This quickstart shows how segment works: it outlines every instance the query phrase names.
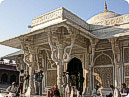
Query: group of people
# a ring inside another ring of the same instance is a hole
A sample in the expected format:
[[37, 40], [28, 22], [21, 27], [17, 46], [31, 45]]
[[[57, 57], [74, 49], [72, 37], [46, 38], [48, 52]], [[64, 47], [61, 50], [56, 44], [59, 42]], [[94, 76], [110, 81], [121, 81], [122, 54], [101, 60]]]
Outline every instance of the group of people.
[[68, 93], [70, 94], [65, 95], [67, 94], [64, 94], [60, 93], [60, 92], [57, 85], [54, 85], [52, 88], [48, 89], [47, 96], [48, 97], [82, 97], [79, 92], [75, 87], [75, 86], [72, 87], [71, 92]]
[[14, 83], [13, 81], [12, 85], [7, 88], [5, 92], [9, 93], [8, 96], [11, 97], [17, 97], [18, 96], [19, 97], [21, 93], [22, 94], [26, 93], [26, 92], [29, 85], [29, 72], [27, 71], [25, 75], [24, 73], [23, 81], [21, 81], [21, 84], [20, 82], [18, 86], [15, 81]]
[[[29, 85], [30, 76], [28, 71], [27, 71], [19, 85], [17, 86], [15, 82], [11, 83], [13, 84], [7, 88], [7, 92], [9, 92], [9, 95], [10, 97], [15, 96], [20, 96], [18, 95], [22, 94], [26, 95]], [[43, 72], [41, 69], [40, 71], [36, 73], [35, 70], [33, 76], [34, 74], [33, 78], [34, 84], [34, 89], [35, 93], [33, 94], [38, 95], [42, 95], [42, 84], [43, 76]]]
[[127, 88], [125, 83], [123, 83], [121, 89], [117, 89], [119, 88], [113, 86], [113, 85], [110, 86], [112, 90], [112, 93], [108, 94], [110, 95], [106, 95], [109, 97], [113, 97], [111, 96], [116, 97], [124, 97], [128, 96], [129, 92], [129, 88]]
[[[108, 95], [105, 96], [108, 97], [124, 97], [128, 96], [129, 92], [129, 88], [127, 88], [125, 83], [122, 83], [121, 89], [117, 89], [119, 88], [112, 86], [114, 85], [110, 85], [111, 91]], [[96, 88], [93, 89], [91, 97], [102, 97], [103, 95], [99, 85], [96, 85]]]
[[[48, 89], [47, 96], [48, 97], [82, 97], [81, 94], [82, 96], [83, 86], [84, 79], [80, 73], [76, 74], [78, 75], [72, 74], [67, 73], [69, 72], [63, 72], [62, 83], [62, 89], [64, 90], [60, 91], [63, 93], [60, 93], [60, 92], [57, 85], [54, 85], [52, 88]], [[55, 92], [56, 91], [58, 92]]]
[[41, 69], [40, 71], [36, 73], [34, 70], [34, 85], [35, 91], [35, 95], [42, 95], [42, 87], [43, 89], [42, 85], [43, 75], [43, 71]]

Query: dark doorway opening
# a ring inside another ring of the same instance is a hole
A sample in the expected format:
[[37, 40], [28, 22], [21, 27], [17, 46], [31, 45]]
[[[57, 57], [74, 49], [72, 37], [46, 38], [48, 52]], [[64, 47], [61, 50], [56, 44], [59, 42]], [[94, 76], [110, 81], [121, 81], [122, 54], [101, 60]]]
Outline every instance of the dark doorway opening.
[[82, 63], [80, 59], [76, 58], [73, 58], [68, 64], [67, 72], [69, 73], [70, 80], [71, 86], [75, 86], [76, 87], [79, 92], [80, 90], [80, 94], [82, 94], [83, 88], [83, 84], [84, 80], [83, 73]]
[[1, 79], [1, 83], [4, 83], [2, 84], [7, 83], [8, 83], [8, 75], [4, 73], [3, 75], [2, 73]]
[[17, 76], [14, 75], [10, 76], [10, 84], [13, 84], [11, 83], [16, 82], [16, 77]]

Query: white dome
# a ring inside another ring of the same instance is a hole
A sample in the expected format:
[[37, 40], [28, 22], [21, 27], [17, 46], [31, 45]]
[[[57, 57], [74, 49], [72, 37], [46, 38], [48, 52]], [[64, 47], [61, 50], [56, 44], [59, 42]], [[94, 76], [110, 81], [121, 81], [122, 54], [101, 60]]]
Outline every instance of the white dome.
[[111, 11], [106, 11], [104, 12], [103, 12], [99, 14], [98, 14], [95, 16], [94, 16], [88, 20], [87, 19], [87, 23], [91, 24], [95, 24], [93, 23], [99, 22], [106, 19], [113, 18], [121, 15]]

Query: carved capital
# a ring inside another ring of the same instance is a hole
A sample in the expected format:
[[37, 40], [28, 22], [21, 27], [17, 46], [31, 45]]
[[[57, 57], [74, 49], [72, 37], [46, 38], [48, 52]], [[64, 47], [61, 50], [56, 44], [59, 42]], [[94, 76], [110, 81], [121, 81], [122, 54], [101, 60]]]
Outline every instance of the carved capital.
[[[48, 41], [51, 49], [52, 55], [51, 53], [51, 58], [53, 61], [58, 62], [59, 60], [63, 60], [63, 62], [65, 62], [69, 60], [70, 58], [71, 53], [76, 37], [76, 33], [72, 33], [68, 34], [70, 33], [66, 31], [69, 31], [67, 29], [63, 27], [58, 27], [60, 28], [56, 30], [58, 31], [53, 33], [51, 32], [52, 31], [48, 32]], [[70, 43], [70, 45], [69, 45], [64, 42], [68, 41], [66, 37], [67, 36], [69, 35], [70, 38], [71, 36], [71, 40], [69, 41]]]
[[120, 61], [120, 45], [118, 40], [116, 39], [118, 38], [113, 38], [115, 39], [109, 39], [109, 41], [111, 44], [112, 50], [114, 57], [114, 62], [116, 66]]
[[93, 68], [94, 64], [94, 59], [95, 51], [95, 47], [98, 41], [98, 39], [93, 39], [95, 40], [90, 40], [91, 44], [91, 65]]
[[21, 45], [21, 47], [24, 53], [24, 62], [30, 67], [31, 66], [33, 61], [34, 61], [35, 58], [34, 57], [37, 52], [37, 47], [34, 47], [33, 42], [33, 37], [31, 38], [25, 37], [27, 38], [22, 37], [24, 38], [20, 39]]

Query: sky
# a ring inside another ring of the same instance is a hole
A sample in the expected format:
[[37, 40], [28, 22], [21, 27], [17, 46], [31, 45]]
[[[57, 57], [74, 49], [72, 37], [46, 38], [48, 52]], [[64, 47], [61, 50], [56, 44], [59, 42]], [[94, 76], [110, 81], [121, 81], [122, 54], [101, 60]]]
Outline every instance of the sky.
[[[104, 4], [105, 0], [4, 0], [0, 0], [0, 41], [2, 41], [25, 33], [30, 31], [30, 28], [29, 30], [28, 25], [32, 25], [31, 24], [32, 19], [47, 12], [51, 11], [57, 8], [64, 7], [78, 16], [84, 20], [87, 20], [93, 16], [101, 12], [103, 12], [104, 8]], [[129, 0], [106, 0], [107, 1], [108, 9], [117, 13], [122, 14], [129, 14], [129, 3], [128, 5]], [[8, 47], [0, 45], [0, 57], [1, 57], [14, 52], [19, 50]]]

